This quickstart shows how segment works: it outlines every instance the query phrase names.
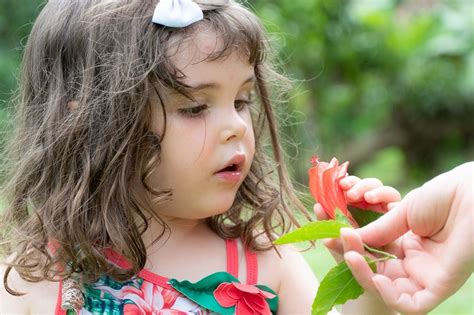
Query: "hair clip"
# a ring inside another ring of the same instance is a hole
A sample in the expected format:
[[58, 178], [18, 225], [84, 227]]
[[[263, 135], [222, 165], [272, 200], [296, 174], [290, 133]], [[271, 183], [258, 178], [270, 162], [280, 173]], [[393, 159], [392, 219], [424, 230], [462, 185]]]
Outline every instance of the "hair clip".
[[170, 27], [177, 27], [177, 28], [189, 26], [191, 24], [203, 19], [203, 12], [201, 8], [196, 3], [191, 0], [160, 0], [156, 6], [152, 20], [152, 22], [158, 24]]

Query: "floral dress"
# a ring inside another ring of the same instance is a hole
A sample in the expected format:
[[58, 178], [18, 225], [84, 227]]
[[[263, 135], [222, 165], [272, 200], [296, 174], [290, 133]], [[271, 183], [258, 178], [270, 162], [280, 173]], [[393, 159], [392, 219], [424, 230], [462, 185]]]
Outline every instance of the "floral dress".
[[[236, 314], [240, 315], [259, 314], [275, 314], [277, 310], [278, 298], [275, 292], [263, 285], [257, 285], [258, 265], [256, 254], [246, 250], [245, 255], [247, 266], [247, 284], [242, 284], [238, 279], [238, 253], [237, 240], [226, 240], [227, 256], [227, 271], [214, 273], [195, 283], [166, 278], [143, 268], [137, 276], [126, 282], [117, 282], [106, 276], [102, 277], [94, 283], [81, 285], [78, 291], [83, 302], [77, 313], [81, 315], [177, 315], [200, 314]], [[71, 315], [77, 312], [73, 309], [67, 309], [66, 304], [62, 299], [66, 282], [60, 281], [58, 298], [55, 315]], [[125, 269], [129, 263], [111, 250], [108, 254], [110, 261]]]

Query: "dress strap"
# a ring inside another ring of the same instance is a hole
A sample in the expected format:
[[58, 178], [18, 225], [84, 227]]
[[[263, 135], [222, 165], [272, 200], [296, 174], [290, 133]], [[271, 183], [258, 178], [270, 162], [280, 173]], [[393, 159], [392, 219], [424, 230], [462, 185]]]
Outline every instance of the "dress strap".
[[256, 253], [247, 249], [245, 249], [245, 254], [247, 266], [247, 284], [252, 285], [253, 285], [257, 284], [258, 276], [258, 262]]
[[[62, 304], [62, 294], [63, 280], [60, 280], [59, 283], [58, 287], [58, 291], [55, 310], [54, 314], [57, 315], [66, 315], [66, 310], [63, 310], [61, 306]], [[51, 255], [55, 255], [60, 245], [55, 239], [51, 238], [48, 242], [46, 246], [49, 251]], [[64, 270], [63, 269], [60, 265], [59, 268], [60, 270]]]
[[236, 278], [238, 278], [239, 269], [238, 266], [238, 253], [237, 240], [235, 239], [226, 239], [227, 262], [227, 272], [232, 275]]
[[[227, 272], [237, 278], [238, 278], [239, 264], [239, 260], [238, 247], [237, 245], [238, 239], [226, 239], [227, 259]], [[257, 283], [258, 277], [258, 262], [256, 253], [245, 248], [245, 258], [247, 266], [247, 284], [253, 285]]]
[[55, 311], [54, 315], [66, 315], [67, 313], [67, 311], [63, 309], [62, 310], [61, 304], [62, 306], [62, 290], [63, 282], [61, 279], [59, 282], [59, 287], [58, 294]]

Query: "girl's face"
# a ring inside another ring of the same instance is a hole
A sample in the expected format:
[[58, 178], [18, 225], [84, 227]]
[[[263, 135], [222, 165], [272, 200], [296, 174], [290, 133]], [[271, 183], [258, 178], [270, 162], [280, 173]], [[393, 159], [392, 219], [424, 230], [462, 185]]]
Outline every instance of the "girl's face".
[[[240, 53], [234, 53], [222, 60], [212, 61], [205, 60], [207, 56], [219, 48], [219, 41], [213, 32], [206, 31], [197, 33], [192, 42], [180, 45], [179, 50], [171, 51], [171, 60], [185, 75], [184, 83], [192, 87], [191, 95], [195, 98], [195, 102], [173, 92], [161, 91], [166, 114], [166, 130], [161, 145], [160, 163], [152, 175], [151, 184], [154, 189], [171, 189], [173, 193], [172, 200], [158, 206], [157, 211], [159, 215], [176, 218], [201, 219], [225, 212], [232, 206], [238, 189], [249, 171], [253, 159], [255, 148], [254, 135], [249, 107], [255, 80], [253, 67]], [[162, 134], [164, 122], [161, 105], [157, 102], [152, 102], [152, 128], [155, 133]]]

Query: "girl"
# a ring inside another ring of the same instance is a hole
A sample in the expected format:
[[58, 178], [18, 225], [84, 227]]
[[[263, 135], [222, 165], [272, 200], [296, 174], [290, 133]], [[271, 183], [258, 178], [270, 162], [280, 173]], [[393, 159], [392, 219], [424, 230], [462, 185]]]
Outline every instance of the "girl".
[[[28, 41], [23, 62], [18, 128], [11, 150], [15, 163], [5, 193], [8, 202], [3, 221], [4, 283], [0, 296], [0, 313], [17, 314], [90, 314], [276, 314], [309, 314], [318, 283], [299, 252], [289, 247], [276, 248], [271, 241], [298, 224], [294, 215], [298, 209], [308, 216], [294, 194], [283, 163], [269, 89], [270, 80], [277, 78], [266, 58], [270, 53], [262, 27], [254, 15], [234, 1], [146, 0], [50, 0], [39, 15]], [[350, 203], [365, 201], [379, 207], [400, 199], [377, 180], [353, 180], [344, 186]], [[350, 311], [365, 314], [388, 312], [377, 297], [367, 296], [351, 304]], [[267, 139], [271, 142], [274, 160], [265, 155]], [[375, 199], [363, 198], [368, 191], [375, 193]]]

